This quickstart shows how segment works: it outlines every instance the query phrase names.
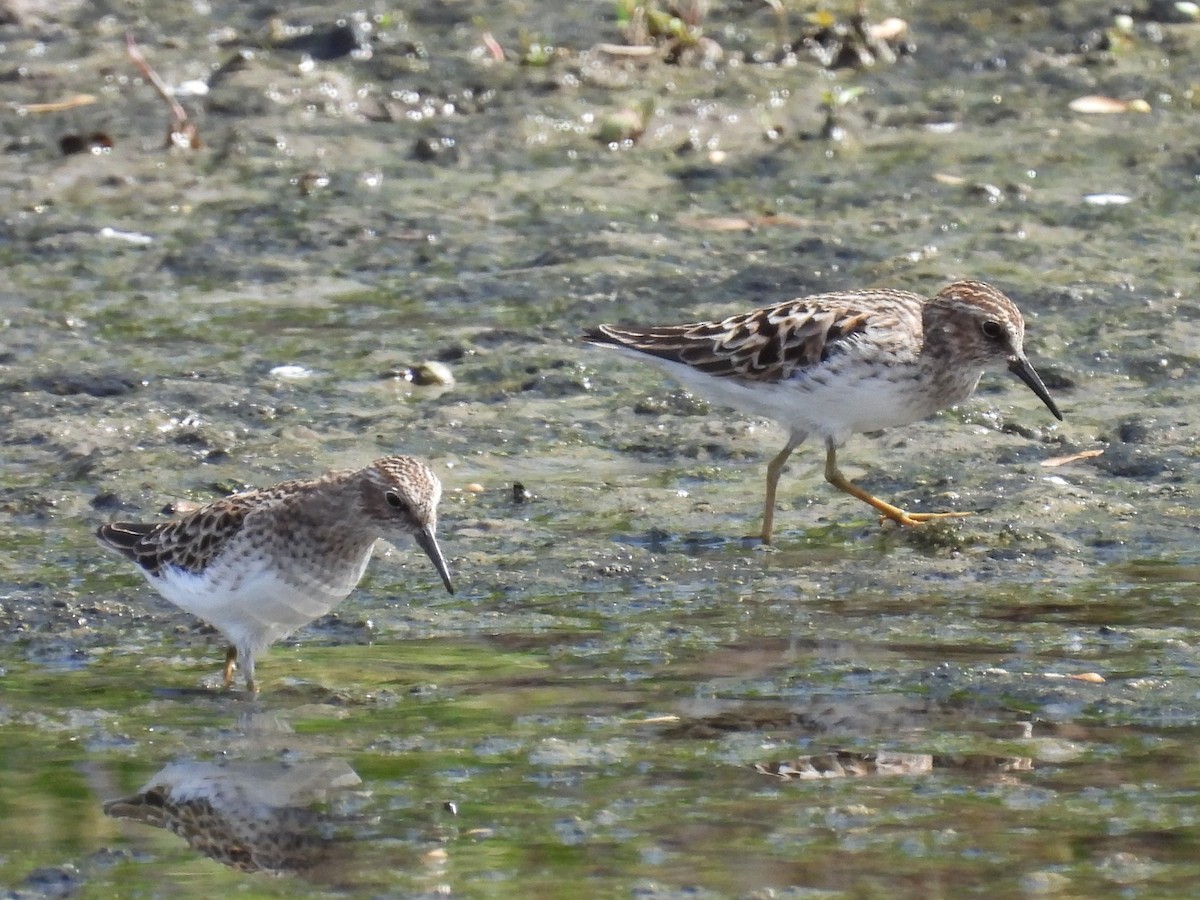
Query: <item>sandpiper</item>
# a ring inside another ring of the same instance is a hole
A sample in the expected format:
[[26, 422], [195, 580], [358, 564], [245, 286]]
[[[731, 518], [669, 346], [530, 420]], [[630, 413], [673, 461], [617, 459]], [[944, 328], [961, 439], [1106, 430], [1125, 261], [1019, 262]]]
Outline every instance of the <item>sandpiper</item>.
[[1005, 366], [1036, 394], [1058, 420], [1063, 417], [1023, 350], [1024, 320], [1016, 305], [998, 289], [978, 281], [960, 281], [946, 287], [930, 300], [908, 291], [880, 289], [825, 293], [768, 306], [721, 320], [680, 325], [641, 327], [602, 325], [585, 330], [583, 340], [657, 363], [689, 389], [710, 401], [777, 421], [790, 431], [787, 445], [769, 462], [761, 539], [765, 545], [771, 543], [777, 484], [784, 465], [793, 450], [812, 434], [820, 437], [826, 445], [825, 477], [832, 485], [871, 505], [885, 517], [904, 525], [968, 513], [909, 513], [868, 493], [848, 480], [837, 467], [836, 452], [852, 434], [906, 425], [970, 398], [984, 371]]
[[378, 459], [362, 469], [332, 472], [314, 480], [283, 482], [272, 487], [235, 494], [209, 504], [177, 520], [157, 524], [111, 523], [98, 528], [99, 541], [135, 562], [144, 576], [164, 598], [217, 628], [230, 642], [224, 669], [225, 686], [232, 685], [234, 664], [240, 664], [247, 688], [256, 693], [255, 658], [265, 647], [325, 614], [346, 597], [362, 578], [378, 537], [401, 543], [411, 538], [432, 561], [448, 592], [454, 593], [450, 574], [435, 537], [441, 483], [427, 464], [409, 456], [392, 456]]

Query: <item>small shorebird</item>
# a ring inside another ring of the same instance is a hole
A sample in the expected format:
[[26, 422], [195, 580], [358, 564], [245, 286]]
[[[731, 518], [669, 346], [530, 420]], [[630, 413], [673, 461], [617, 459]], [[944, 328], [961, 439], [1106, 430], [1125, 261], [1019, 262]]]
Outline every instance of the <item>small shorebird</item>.
[[216, 627], [232, 644], [225, 657], [224, 684], [231, 685], [235, 662], [241, 665], [247, 688], [255, 693], [255, 656], [271, 644], [327, 613], [351, 592], [363, 575], [378, 537], [401, 543], [411, 538], [430, 558], [450, 594], [454, 587], [434, 534], [442, 485], [428, 465], [412, 457], [393, 456], [379, 459], [362, 469], [329, 473], [312, 481], [288, 481], [268, 488], [235, 494], [207, 505], [175, 521], [154, 524], [110, 523], [97, 529], [100, 542], [136, 563], [143, 576], [165, 599]]
[[1060, 421], [1063, 417], [1023, 350], [1024, 320], [1016, 305], [998, 289], [980, 282], [962, 281], [949, 285], [930, 300], [908, 291], [881, 289], [826, 293], [775, 304], [721, 320], [680, 325], [637, 327], [602, 325], [585, 330], [583, 340], [656, 363], [687, 387], [710, 401], [776, 421], [789, 430], [788, 444], [768, 465], [761, 540], [771, 543], [777, 484], [785, 462], [796, 447], [812, 434], [822, 439], [826, 446], [825, 479], [837, 488], [871, 505], [884, 516], [906, 526], [967, 513], [909, 513], [852, 484], [837, 467], [836, 452], [852, 434], [906, 425], [968, 399], [987, 369], [1006, 368], [1022, 380]]

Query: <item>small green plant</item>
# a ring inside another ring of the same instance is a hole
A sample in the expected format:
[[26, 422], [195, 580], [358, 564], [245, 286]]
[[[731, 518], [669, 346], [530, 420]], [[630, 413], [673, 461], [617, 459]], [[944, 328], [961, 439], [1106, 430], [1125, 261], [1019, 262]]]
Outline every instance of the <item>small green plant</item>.
[[597, 136], [600, 141], [611, 146], [616, 146], [625, 142], [636, 143], [645, 131], [657, 105], [654, 98], [648, 97], [639, 102], [636, 106], [624, 108], [607, 115], [601, 120]]
[[656, 0], [616, 0], [616, 23], [629, 44], [638, 45], [673, 43], [679, 47], [695, 46], [703, 38], [703, 24], [707, 16], [707, 0], [684, 0], [677, 4], [660, 5]]
[[824, 140], [841, 141], [846, 138], [846, 130], [841, 123], [839, 112], [855, 101], [865, 90], [865, 86], [857, 85], [846, 88], [835, 86], [824, 91], [821, 96], [821, 103], [820, 107], [824, 114], [824, 122], [821, 129], [820, 136]]
[[554, 45], [545, 40], [542, 35], [522, 30], [519, 35], [519, 53], [518, 58], [521, 65], [533, 67], [545, 67], [553, 60], [556, 50]]

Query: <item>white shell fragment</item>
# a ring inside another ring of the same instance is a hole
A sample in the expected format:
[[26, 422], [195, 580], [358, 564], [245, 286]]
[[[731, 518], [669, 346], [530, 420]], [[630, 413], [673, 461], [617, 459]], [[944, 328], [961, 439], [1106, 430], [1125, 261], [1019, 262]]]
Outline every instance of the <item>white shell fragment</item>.
[[1151, 108], [1145, 100], [1137, 99], [1127, 101], [1101, 95], [1088, 95], [1072, 100], [1068, 105], [1072, 111], [1085, 114], [1113, 114], [1129, 112], [1149, 112]]
[[99, 230], [98, 235], [101, 239], [117, 240], [136, 245], [143, 246], [151, 244], [154, 240], [151, 236], [140, 233], [120, 230], [105, 226]]
[[1118, 206], [1125, 205], [1131, 202], [1133, 198], [1127, 195], [1116, 193], [1099, 193], [1086, 195], [1083, 199], [1086, 203], [1096, 206]]
[[295, 380], [310, 378], [313, 374], [312, 370], [300, 365], [289, 364], [277, 366], [271, 369], [269, 373], [272, 377]]

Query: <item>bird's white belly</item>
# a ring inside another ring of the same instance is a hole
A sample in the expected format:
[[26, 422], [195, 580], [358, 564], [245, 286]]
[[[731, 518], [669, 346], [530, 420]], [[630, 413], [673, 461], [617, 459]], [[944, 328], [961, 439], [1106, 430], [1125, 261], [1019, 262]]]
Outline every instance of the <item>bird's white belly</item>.
[[752, 383], [710, 376], [684, 365], [656, 360], [667, 371], [687, 387], [712, 402], [776, 421], [796, 434], [818, 435], [840, 444], [852, 434], [905, 425], [925, 417], [935, 411], [916, 381], [916, 369], [897, 366], [887, 372], [885, 377], [867, 378], [857, 377], [853, 371], [833, 369], [777, 382]]
[[347, 596], [360, 579], [369, 559], [369, 552], [361, 564], [322, 579], [316, 579], [302, 569], [283, 569], [243, 558], [223, 566], [218, 558], [202, 576], [171, 567], [164, 569], [156, 576], [147, 576], [149, 581], [167, 600], [219, 629], [235, 646], [261, 649], [327, 613]]

